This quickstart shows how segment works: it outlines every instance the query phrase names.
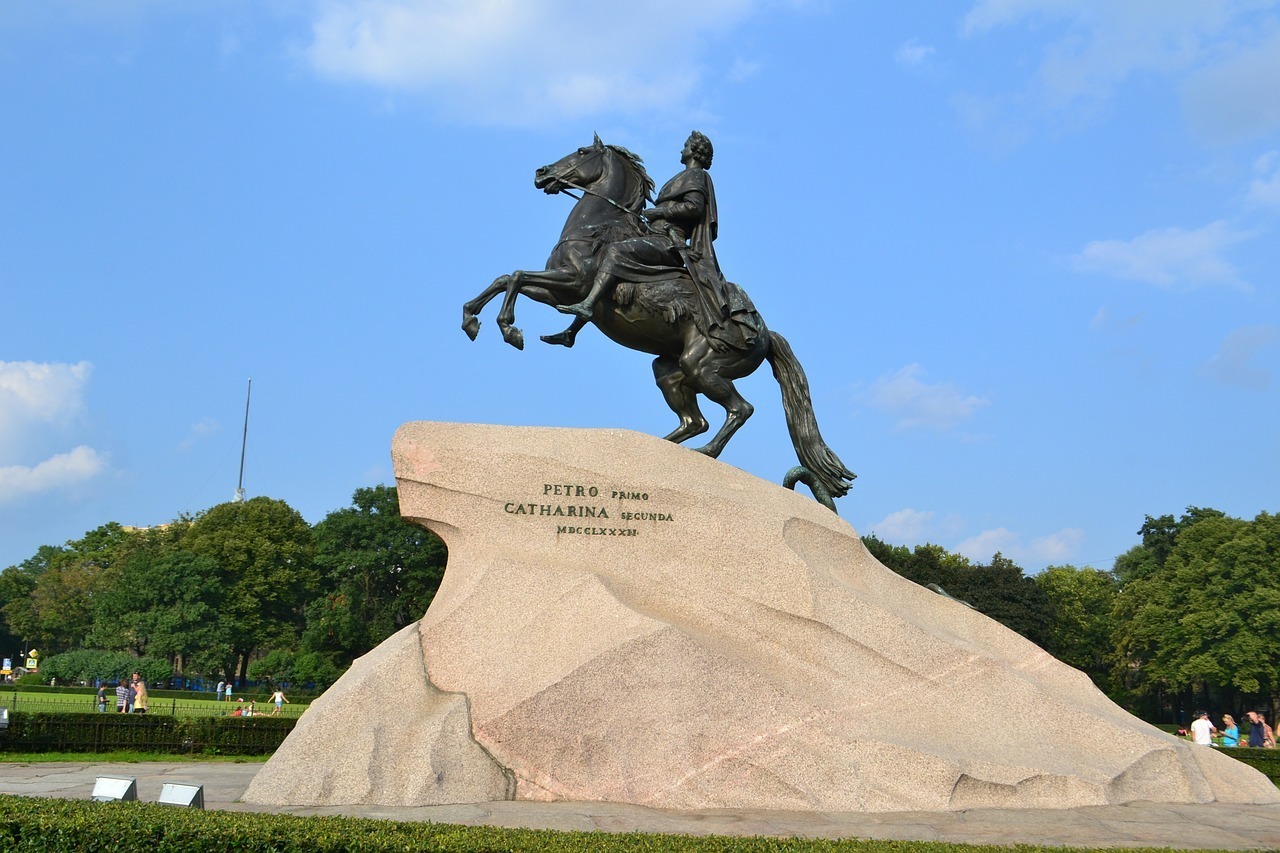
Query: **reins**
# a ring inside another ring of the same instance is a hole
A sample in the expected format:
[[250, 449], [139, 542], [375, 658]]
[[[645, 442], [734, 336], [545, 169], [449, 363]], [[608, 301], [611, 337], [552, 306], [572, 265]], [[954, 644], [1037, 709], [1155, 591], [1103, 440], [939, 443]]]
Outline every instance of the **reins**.
[[[578, 190], [585, 195], [591, 195], [604, 201], [643, 223], [644, 221], [639, 211], [632, 210], [610, 197], [569, 180], [562, 175], [556, 174], [551, 177], [560, 183]], [[559, 192], [567, 195], [576, 200], [581, 200], [581, 197], [577, 196], [562, 187]], [[601, 149], [582, 162], [586, 162], [597, 157], [603, 156], [605, 148]]]
[[[557, 178], [561, 183], [587, 194], [597, 197], [610, 204], [627, 214], [634, 217], [639, 221], [644, 221], [639, 211], [635, 211], [627, 208], [620, 203], [610, 197], [603, 194], [582, 186], [563, 178]], [[566, 189], [561, 189], [560, 192], [567, 195], [576, 200], [581, 200], [580, 197], [574, 195]]]

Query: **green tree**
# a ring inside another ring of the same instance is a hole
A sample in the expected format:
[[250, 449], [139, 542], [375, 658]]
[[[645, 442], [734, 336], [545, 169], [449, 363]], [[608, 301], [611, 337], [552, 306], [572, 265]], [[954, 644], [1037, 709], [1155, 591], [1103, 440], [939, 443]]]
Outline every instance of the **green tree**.
[[342, 668], [405, 626], [421, 618], [431, 602], [443, 576], [447, 552], [441, 540], [426, 529], [401, 519], [396, 488], [381, 485], [354, 491], [351, 507], [333, 511], [315, 527], [316, 561], [322, 575], [323, 595], [309, 605], [303, 647], [307, 651], [325, 653]]
[[253, 681], [274, 684], [291, 681], [293, 677], [294, 659], [294, 654], [290, 651], [276, 649], [270, 651], [262, 657], [249, 665], [248, 672], [249, 676]]
[[1133, 688], [1143, 695], [1169, 690], [1190, 699], [1198, 695], [1204, 698], [1200, 704], [1226, 703], [1237, 707], [1247, 696], [1271, 703], [1280, 687], [1276, 674], [1280, 666], [1280, 520], [1264, 512], [1251, 522], [1225, 516], [1220, 512], [1199, 510], [1184, 517], [1158, 571], [1125, 584], [1116, 600], [1114, 615], [1118, 664]]
[[241, 684], [246, 676], [250, 656], [257, 650], [267, 648], [289, 648], [296, 642], [305, 604], [318, 582], [314, 566], [311, 528], [297, 512], [282, 501], [259, 496], [244, 502], [223, 503], [197, 516], [183, 539], [184, 547], [195, 556], [211, 559], [218, 569], [216, 575], [223, 594], [217, 615], [221, 627], [227, 631], [233, 663], [237, 663]]
[[38, 622], [31, 598], [39, 578], [63, 549], [52, 546], [41, 546], [34, 555], [18, 565], [6, 568], [0, 575], [0, 640], [5, 644], [0, 649], [5, 655], [26, 650], [24, 642], [38, 630]]
[[337, 666], [325, 655], [318, 652], [304, 650], [297, 653], [293, 661], [293, 675], [294, 683], [298, 685], [313, 685], [318, 689], [323, 690], [335, 683], [342, 674], [342, 669]]
[[1047, 649], [1059, 659], [1087, 673], [1099, 688], [1108, 691], [1113, 689], [1111, 663], [1112, 612], [1119, 586], [1111, 572], [1065, 565], [1049, 567], [1034, 578], [1035, 583], [1047, 596], [1052, 616]]
[[1052, 620], [1052, 608], [1048, 597], [1032, 578], [1025, 575], [1022, 568], [1001, 554], [996, 552], [990, 564], [973, 566], [957, 573], [948, 592], [968, 602], [977, 609], [1046, 649], [1052, 645], [1049, 630]]
[[94, 597], [98, 592], [113, 583], [116, 565], [132, 545], [132, 535], [114, 521], [86, 533], [81, 539], [69, 542], [62, 548], [41, 548], [34, 557], [17, 568], [17, 574], [10, 578], [16, 589], [34, 582], [25, 600], [13, 599], [5, 607], [5, 614], [14, 632], [22, 635], [30, 643], [49, 653], [74, 649], [82, 646], [92, 626]]
[[1148, 577], [1162, 569], [1176, 544], [1178, 535], [1183, 529], [1200, 520], [1225, 517], [1224, 513], [1214, 509], [1189, 506], [1179, 520], [1168, 514], [1157, 517], [1147, 516], [1138, 532], [1143, 542], [1115, 560], [1112, 572], [1122, 585], [1132, 580]]
[[909, 549], [904, 546], [891, 546], [868, 534], [862, 541], [879, 561], [898, 574], [924, 586], [937, 585], [951, 596], [963, 601], [1041, 646], [1049, 646], [1050, 604], [1046, 594], [1014, 563], [997, 552], [989, 565], [974, 564], [962, 555], [950, 553], [940, 546], [928, 544]]
[[170, 525], [139, 533], [135, 547], [118, 563], [113, 582], [95, 596], [93, 625], [88, 636], [88, 644], [97, 648], [129, 650], [136, 654], [162, 657], [180, 666], [194, 657], [206, 656], [211, 649], [224, 649], [229, 648], [228, 630], [218, 617], [217, 607], [221, 598], [218, 563], [211, 556], [192, 553], [183, 546], [191, 524], [182, 518]]
[[52, 656], [42, 661], [41, 674], [45, 677], [72, 684], [80, 682], [92, 683], [96, 680], [115, 681], [129, 677], [134, 672], [138, 672], [150, 685], [172, 676], [173, 669], [168, 661], [150, 657], [137, 657], [120, 651], [90, 650], [78, 650]]

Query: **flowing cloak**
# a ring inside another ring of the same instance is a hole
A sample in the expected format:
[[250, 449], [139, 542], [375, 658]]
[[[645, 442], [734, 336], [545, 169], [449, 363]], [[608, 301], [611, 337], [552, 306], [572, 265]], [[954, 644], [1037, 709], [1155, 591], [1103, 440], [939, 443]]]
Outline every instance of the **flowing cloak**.
[[713, 183], [708, 172], [699, 166], [690, 166], [663, 185], [655, 204], [661, 207], [664, 203], [679, 205], [691, 194], [700, 193], [704, 201], [700, 215], [689, 230], [687, 220], [678, 222], [689, 235], [689, 245], [676, 247], [693, 282], [698, 309], [697, 324], [705, 334], [724, 345], [739, 349], [748, 349], [754, 345], [759, 329], [753, 304], [739, 286], [726, 280], [719, 266], [713, 244], [718, 235], [718, 213]]

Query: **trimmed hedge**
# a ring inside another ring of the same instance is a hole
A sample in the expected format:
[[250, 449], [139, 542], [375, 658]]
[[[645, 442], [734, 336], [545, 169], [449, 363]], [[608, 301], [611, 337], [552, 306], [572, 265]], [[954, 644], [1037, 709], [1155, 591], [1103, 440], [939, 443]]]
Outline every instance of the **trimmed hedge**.
[[263, 755], [273, 753], [296, 724], [296, 719], [280, 717], [177, 717], [161, 715], [136, 715], [54, 712], [11, 712], [8, 731], [0, 733], [0, 752], [98, 752], [118, 750], [134, 750], [142, 752], [201, 753], [228, 755]]
[[601, 853], [689, 851], [712, 853], [805, 853], [809, 851], [854, 853], [1061, 853], [1061, 848], [1024, 845], [1002, 847], [920, 842], [753, 837], [693, 836], [631, 833], [569, 832], [426, 823], [400, 823], [357, 818], [315, 817], [194, 810], [148, 803], [95, 803], [83, 800], [40, 800], [0, 795], [0, 849], [31, 851], [85, 851], [91, 853], [163, 853], [182, 850], [203, 853], [290, 851], [398, 851], [421, 850], [475, 851], [547, 851], [551, 853]]
[[1280, 750], [1274, 749], [1239, 747], [1219, 749], [1219, 751], [1253, 767], [1261, 772], [1275, 783], [1280, 785]]
[[55, 687], [45, 684], [38, 685], [24, 685], [20, 686], [8, 685], [4, 687], [5, 692], [60, 694], [77, 694], [92, 695], [96, 693], [97, 688], [76, 686], [61, 686]]

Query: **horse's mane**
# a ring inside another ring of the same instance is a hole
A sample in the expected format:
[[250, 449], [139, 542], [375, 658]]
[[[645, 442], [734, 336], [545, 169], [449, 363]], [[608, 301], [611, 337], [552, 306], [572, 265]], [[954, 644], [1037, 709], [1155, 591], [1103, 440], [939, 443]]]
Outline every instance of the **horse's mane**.
[[641, 158], [620, 145], [606, 144], [606, 147], [618, 155], [622, 164], [630, 173], [632, 179], [629, 183], [631, 189], [629, 198], [619, 200], [629, 210], [638, 210], [643, 207], [645, 202], [651, 200], [655, 185], [644, 166]]

